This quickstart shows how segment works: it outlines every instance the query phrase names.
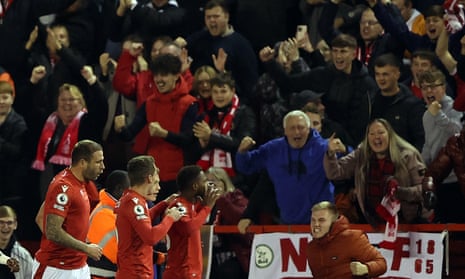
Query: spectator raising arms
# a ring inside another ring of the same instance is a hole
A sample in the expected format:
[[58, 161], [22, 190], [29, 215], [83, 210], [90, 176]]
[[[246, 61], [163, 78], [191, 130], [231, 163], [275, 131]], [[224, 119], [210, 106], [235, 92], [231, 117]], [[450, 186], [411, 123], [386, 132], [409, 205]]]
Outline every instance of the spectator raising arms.
[[[302, 111], [296, 110], [288, 113], [283, 120], [283, 124], [285, 136], [270, 141], [251, 151], [256, 142], [248, 136], [243, 138], [236, 154], [236, 165], [238, 170], [246, 174], [258, 173], [266, 170], [273, 185], [268, 184], [264, 187], [256, 187], [251, 195], [260, 199], [250, 199], [248, 207], [258, 207], [261, 211], [262, 199], [267, 203], [271, 193], [276, 193], [275, 201], [280, 211], [280, 221], [284, 224], [304, 224], [310, 222], [310, 217], [308, 213], [313, 205], [324, 200], [334, 201], [334, 187], [324, 174], [322, 162], [327, 146], [327, 140], [323, 139], [312, 127], [308, 116]], [[242, 218], [238, 225], [241, 233], [245, 233], [252, 220], [248, 218]], [[294, 190], [289, 191], [289, 185], [293, 185]], [[269, 188], [274, 186], [274, 191]]]
[[[82, 76], [86, 80], [90, 88], [90, 92], [84, 91], [85, 95], [77, 86], [66, 83], [61, 86], [59, 90], [57, 110], [49, 115], [43, 127], [41, 135], [38, 143], [36, 156], [31, 168], [41, 171], [40, 185], [42, 201], [47, 191], [47, 187], [54, 175], [68, 166], [72, 162], [71, 153], [72, 149], [75, 143], [83, 139], [91, 139], [98, 142], [101, 141], [103, 128], [107, 117], [107, 104], [103, 89], [100, 85], [90, 66], [84, 66], [81, 72]], [[38, 66], [33, 71], [31, 78], [40, 80], [44, 75], [45, 70], [42, 66]], [[93, 193], [89, 193], [94, 202], [93, 207], [98, 202], [98, 194], [95, 189]]]

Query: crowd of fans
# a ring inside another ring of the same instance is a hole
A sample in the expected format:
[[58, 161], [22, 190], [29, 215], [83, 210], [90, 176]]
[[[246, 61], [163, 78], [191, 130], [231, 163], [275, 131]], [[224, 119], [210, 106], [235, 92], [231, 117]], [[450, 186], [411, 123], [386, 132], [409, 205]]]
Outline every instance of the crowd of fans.
[[[38, 234], [31, 219], [43, 201], [52, 177], [70, 165], [73, 145], [87, 138], [103, 145], [106, 169], [97, 182], [101, 189], [111, 171], [126, 170], [126, 163], [136, 155], [152, 155], [160, 172], [160, 190], [157, 203], [177, 192], [176, 176], [183, 166], [196, 164], [226, 186], [219, 207], [225, 207], [224, 199], [240, 208], [232, 222], [224, 211], [211, 211], [227, 224], [237, 224], [243, 234], [251, 223], [309, 224], [311, 207], [320, 201], [332, 201], [351, 222], [377, 225], [389, 219], [381, 213], [384, 197], [395, 198], [401, 206], [398, 215], [400, 223], [465, 222], [465, 193], [463, 113], [465, 109], [465, 0], [332, 0], [270, 1], [213, 0], [207, 1], [166, 0], [105, 0], [7, 0], [0, 2], [0, 128], [0, 203], [13, 207], [20, 217], [19, 236], [34, 239]], [[89, 196], [94, 207], [99, 201], [95, 188]], [[212, 167], [222, 169], [221, 180]], [[243, 268], [249, 263], [237, 255]]]

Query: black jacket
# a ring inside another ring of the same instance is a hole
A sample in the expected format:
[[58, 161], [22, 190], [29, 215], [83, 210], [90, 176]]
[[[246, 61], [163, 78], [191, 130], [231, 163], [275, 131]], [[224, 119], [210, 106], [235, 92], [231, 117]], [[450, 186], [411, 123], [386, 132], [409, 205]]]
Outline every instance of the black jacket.
[[2, 203], [9, 198], [21, 196], [23, 188], [23, 181], [22, 177], [29, 166], [28, 166], [26, 147], [25, 141], [27, 137], [27, 127], [23, 117], [13, 110], [11, 110], [6, 119], [0, 126], [0, 179], [1, 183], [0, 192], [0, 203]]
[[166, 35], [172, 37], [173, 39], [181, 35], [183, 26], [186, 16], [186, 12], [184, 8], [167, 3], [161, 7], [153, 8], [151, 1], [144, 0], [139, 2], [132, 10], [128, 10], [123, 17], [113, 16], [113, 25], [111, 39], [116, 41], [120, 41], [130, 34], [136, 34], [140, 36], [146, 44], [150, 44], [157, 36]]
[[[384, 33], [376, 38], [374, 41], [367, 45], [366, 45], [360, 35], [359, 27], [360, 13], [357, 22], [357, 33], [354, 35], [357, 39], [360, 53], [361, 61], [367, 65], [370, 75], [374, 78], [374, 62], [378, 56], [388, 53], [392, 53], [400, 58], [403, 57], [404, 51], [404, 47], [399, 42], [388, 33]], [[321, 15], [321, 19], [318, 25], [318, 29], [321, 35], [328, 44], [330, 45], [334, 38], [342, 32], [336, 29], [332, 28], [334, 19], [338, 10], [338, 6], [329, 1], [325, 5]], [[369, 55], [366, 54], [370, 51]], [[366, 57], [366, 61], [364, 61]]]
[[412, 94], [408, 88], [402, 84], [399, 84], [400, 92], [394, 96], [390, 97], [383, 97], [380, 92], [377, 93], [373, 101], [372, 119], [379, 118], [384, 118], [390, 123], [397, 134], [417, 148], [418, 150], [422, 150], [424, 142], [424, 131], [422, 121], [422, 119], [425, 109], [423, 102]]
[[246, 135], [255, 139], [256, 131], [256, 118], [254, 113], [248, 106], [244, 105], [240, 105], [235, 113], [231, 130], [229, 135], [225, 135], [217, 133], [212, 133], [207, 147], [205, 151], [216, 148], [221, 149], [227, 152], [231, 152], [232, 158], [234, 158], [241, 141]]
[[29, 76], [30, 72], [24, 68], [25, 62], [27, 56], [25, 46], [29, 36], [40, 16], [55, 13], [64, 9], [74, 2], [74, 0], [15, 0], [7, 10], [5, 15], [1, 18], [0, 31], [0, 38], [2, 38], [2, 43], [0, 43], [0, 65], [6, 69], [17, 83], [20, 78], [25, 78]]
[[280, 88], [293, 92], [299, 92], [305, 89], [309, 89], [318, 92], [325, 93], [322, 97], [322, 101], [326, 108], [326, 113], [330, 119], [339, 123], [346, 129], [353, 140], [357, 144], [364, 138], [365, 130], [370, 117], [372, 97], [377, 87], [375, 82], [369, 75], [366, 67], [356, 60], [352, 61], [352, 70], [350, 75], [336, 69], [332, 64], [327, 66], [319, 67], [303, 73], [292, 75], [287, 75], [278, 64], [274, 61], [267, 62], [265, 65], [272, 78], [274, 78]]

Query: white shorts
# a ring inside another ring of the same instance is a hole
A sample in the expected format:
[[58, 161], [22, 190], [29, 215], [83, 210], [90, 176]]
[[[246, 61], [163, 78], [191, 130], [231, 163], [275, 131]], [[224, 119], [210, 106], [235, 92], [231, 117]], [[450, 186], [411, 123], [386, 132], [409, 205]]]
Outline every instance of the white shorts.
[[81, 268], [69, 270], [61, 269], [53, 267], [46, 266], [41, 277], [39, 274], [37, 277], [35, 275], [39, 268], [40, 264], [35, 258], [33, 263], [32, 278], [30, 279], [41, 279], [39, 278], [48, 279], [90, 279], [90, 273], [89, 268], [87, 264]]

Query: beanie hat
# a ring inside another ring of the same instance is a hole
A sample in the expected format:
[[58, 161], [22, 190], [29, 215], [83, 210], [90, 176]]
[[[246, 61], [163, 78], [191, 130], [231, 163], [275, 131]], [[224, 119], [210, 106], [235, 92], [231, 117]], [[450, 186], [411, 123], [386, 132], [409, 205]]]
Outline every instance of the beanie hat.
[[0, 67], [0, 81], [5, 81], [9, 83], [11, 85], [12, 89], [12, 94], [14, 98], [15, 95], [15, 87], [14, 82], [9, 73], [4, 70], [4, 69]]

